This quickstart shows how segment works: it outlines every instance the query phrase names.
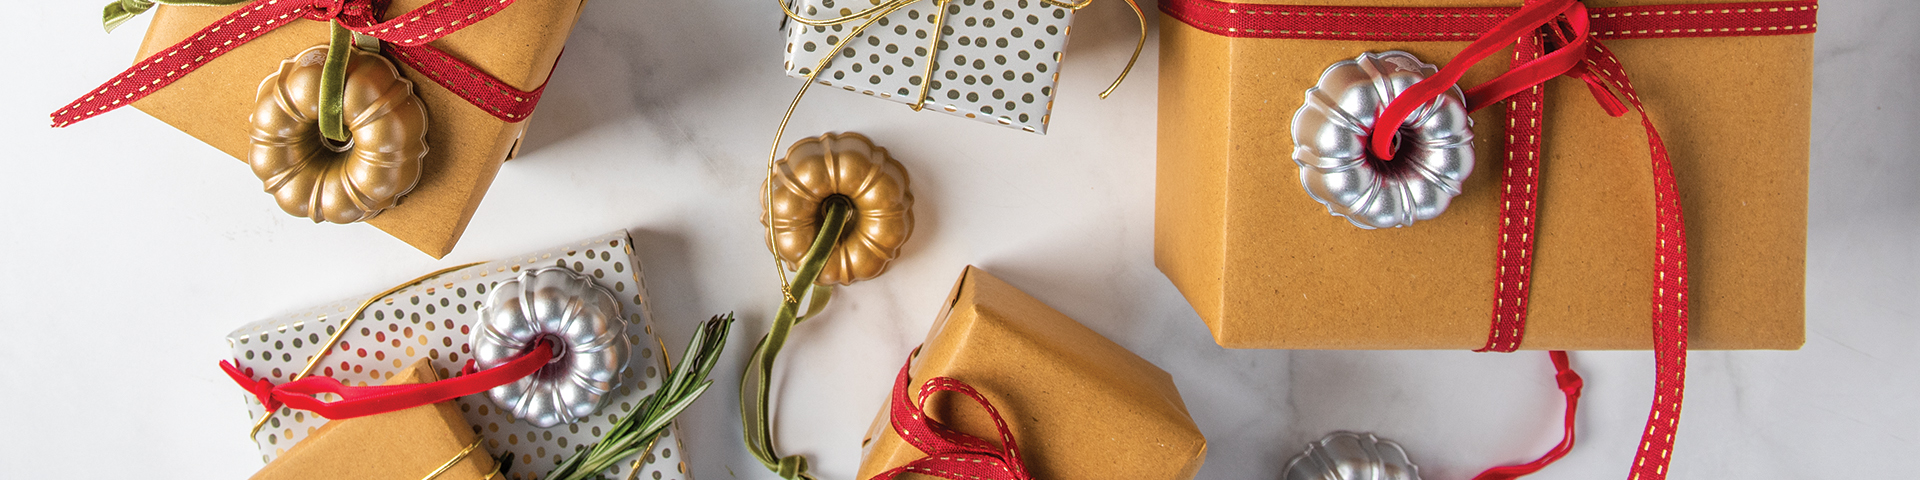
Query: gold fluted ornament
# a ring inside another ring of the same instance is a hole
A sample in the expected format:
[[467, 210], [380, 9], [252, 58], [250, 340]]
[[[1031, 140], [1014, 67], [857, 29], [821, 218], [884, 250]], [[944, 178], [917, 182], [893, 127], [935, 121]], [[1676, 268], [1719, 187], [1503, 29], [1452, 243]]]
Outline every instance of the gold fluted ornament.
[[392, 63], [379, 55], [357, 50], [350, 55], [346, 68], [343, 117], [351, 137], [343, 145], [323, 139], [319, 126], [319, 99], [327, 46], [316, 46], [282, 62], [278, 70], [261, 82], [257, 92], [248, 163], [281, 208], [291, 215], [341, 224], [364, 221], [397, 204], [419, 181], [428, 147], [426, 143], [427, 117], [424, 105], [413, 92], [413, 83], [402, 77]]
[[813, 243], [823, 220], [823, 203], [840, 196], [850, 204], [851, 215], [840, 238], [815, 283], [819, 285], [847, 285], [883, 274], [913, 231], [909, 177], [903, 166], [861, 134], [848, 132], [801, 139], [789, 148], [786, 157], [777, 161], [762, 194], [767, 210], [761, 221], [771, 229], [772, 248], [790, 268], [795, 268]]

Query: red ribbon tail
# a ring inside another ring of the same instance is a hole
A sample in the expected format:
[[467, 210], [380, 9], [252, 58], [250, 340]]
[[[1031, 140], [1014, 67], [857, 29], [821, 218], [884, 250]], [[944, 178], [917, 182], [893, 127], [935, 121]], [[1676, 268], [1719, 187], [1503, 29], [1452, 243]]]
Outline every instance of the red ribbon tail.
[[1550, 357], [1556, 369], [1556, 380], [1566, 399], [1565, 422], [1563, 439], [1553, 448], [1536, 460], [1523, 464], [1497, 467], [1489, 469], [1476, 476], [1474, 480], [1509, 480], [1534, 473], [1564, 457], [1573, 447], [1575, 440], [1575, 424], [1578, 401], [1583, 385], [1583, 379], [1571, 368], [1566, 351], [1550, 351]]
[[[282, 405], [312, 412], [328, 419], [345, 419], [396, 411], [445, 401], [482, 392], [524, 378], [537, 372], [552, 359], [552, 345], [543, 339], [534, 345], [531, 350], [497, 367], [441, 381], [420, 384], [348, 387], [335, 379], [326, 377], [310, 377], [276, 386], [264, 379], [254, 380], [227, 361], [222, 361], [221, 366], [234, 381], [255, 395], [272, 412]], [[316, 397], [321, 394], [332, 394], [341, 397], [336, 401], [323, 401]]]

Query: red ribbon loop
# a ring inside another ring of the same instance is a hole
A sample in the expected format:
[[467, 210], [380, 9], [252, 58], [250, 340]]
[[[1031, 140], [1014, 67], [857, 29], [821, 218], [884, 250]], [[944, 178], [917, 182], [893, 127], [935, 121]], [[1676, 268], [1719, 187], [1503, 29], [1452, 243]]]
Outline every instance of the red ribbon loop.
[[[1034, 480], [1021, 458], [1011, 431], [1002, 417], [989, 401], [971, 386], [957, 379], [942, 376], [930, 379], [922, 385], [917, 401], [909, 397], [911, 356], [898, 375], [890, 400], [890, 423], [896, 434], [928, 455], [874, 476], [869, 480], [889, 480], [903, 473], [913, 473], [957, 480]], [[959, 432], [933, 419], [925, 411], [925, 400], [933, 394], [944, 391], [960, 393], [981, 406], [996, 425], [1001, 443], [997, 446], [986, 440]]]
[[146, 58], [84, 96], [51, 115], [53, 127], [63, 127], [133, 103], [187, 75], [233, 49], [297, 19], [336, 21], [349, 30], [385, 41], [398, 60], [502, 121], [519, 123], [531, 113], [544, 90], [545, 82], [531, 91], [522, 91], [427, 44], [485, 19], [512, 4], [516, 0], [440, 0], [383, 22], [379, 20], [389, 0], [258, 0], [244, 6], [172, 46]]
[[1369, 141], [1372, 154], [1381, 160], [1392, 160], [1394, 139], [1402, 122], [1416, 110], [1454, 87], [1470, 68], [1523, 36], [1539, 30], [1551, 22], [1562, 21], [1571, 29], [1571, 42], [1565, 47], [1521, 65], [1467, 92], [1466, 98], [1469, 111], [1477, 110], [1577, 68], [1584, 59], [1585, 45], [1590, 39], [1590, 24], [1585, 6], [1575, 0], [1538, 0], [1529, 2], [1471, 43], [1435, 74], [1408, 88], [1393, 99], [1374, 123]]
[[[312, 412], [328, 419], [344, 419], [389, 412], [441, 402], [478, 393], [522, 379], [539, 371], [552, 359], [553, 349], [549, 341], [543, 339], [521, 355], [497, 367], [431, 383], [352, 387], [328, 377], [309, 377], [276, 386], [266, 379], [252, 379], [249, 371], [243, 371], [234, 364], [224, 360], [219, 364], [229, 377], [257, 398], [269, 416], [283, 406]], [[316, 398], [322, 393], [337, 395], [342, 399], [330, 402]]]

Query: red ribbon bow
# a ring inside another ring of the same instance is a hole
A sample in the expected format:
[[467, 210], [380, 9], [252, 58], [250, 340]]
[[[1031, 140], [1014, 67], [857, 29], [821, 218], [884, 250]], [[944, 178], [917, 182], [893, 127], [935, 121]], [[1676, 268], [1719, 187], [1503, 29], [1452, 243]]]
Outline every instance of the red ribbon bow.
[[[875, 476], [869, 480], [889, 480], [903, 473], [913, 473], [957, 480], [1034, 480], [1021, 458], [1015, 441], [1007, 424], [990, 402], [971, 386], [959, 380], [947, 377], [931, 378], [922, 385], [917, 401], [909, 397], [911, 356], [897, 378], [890, 401], [890, 423], [896, 434], [928, 455]], [[933, 419], [925, 412], [925, 401], [931, 394], [944, 391], [958, 392], [982, 406], [997, 427], [1001, 442], [998, 447], [986, 440], [956, 431]]]
[[[377, 414], [437, 403], [480, 392], [524, 378], [537, 372], [552, 359], [553, 351], [551, 342], [542, 339], [527, 352], [497, 367], [476, 372], [470, 359], [462, 376], [432, 383], [351, 387], [329, 377], [309, 377], [276, 386], [268, 380], [251, 378], [251, 368], [244, 372], [233, 363], [223, 360], [220, 365], [230, 378], [247, 390], [265, 407], [266, 414], [271, 415], [283, 406], [312, 412], [326, 418], [336, 420]], [[342, 400], [327, 402], [316, 397], [323, 393], [338, 395]]]
[[427, 44], [485, 19], [512, 4], [515, 0], [440, 0], [385, 21], [379, 20], [390, 0], [258, 0], [248, 4], [168, 48], [145, 59], [52, 115], [53, 127], [63, 127], [127, 105], [165, 87], [229, 51], [297, 19], [338, 22], [346, 29], [382, 40], [395, 58], [471, 103], [506, 122], [521, 122], [532, 112], [546, 84], [529, 91], [521, 91]]

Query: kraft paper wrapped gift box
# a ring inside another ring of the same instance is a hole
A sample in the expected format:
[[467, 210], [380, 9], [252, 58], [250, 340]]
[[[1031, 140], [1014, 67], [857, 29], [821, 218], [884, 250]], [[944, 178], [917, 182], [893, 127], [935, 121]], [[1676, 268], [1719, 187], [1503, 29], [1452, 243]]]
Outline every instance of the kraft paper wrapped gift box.
[[[477, 480], [496, 476], [495, 459], [479, 447], [462, 457], [460, 453], [475, 442], [476, 437], [453, 402], [442, 402], [387, 413], [330, 422], [314, 431], [308, 438], [252, 476], [252, 480], [330, 480], [334, 479], [395, 480], [418, 480], [452, 462], [436, 479], [455, 480]], [[440, 380], [428, 359], [415, 362], [383, 385], [429, 383]]]
[[[429, 149], [418, 185], [396, 205], [366, 222], [438, 259], [453, 249], [502, 164], [516, 151], [528, 121], [509, 123], [494, 117], [399, 61], [394, 63], [414, 85], [414, 92], [428, 108]], [[244, 162], [249, 152], [250, 115], [255, 109], [255, 89], [280, 63], [310, 47], [327, 44], [330, 29], [326, 22], [298, 20], [248, 41], [132, 105]], [[584, 0], [523, 0], [430, 44], [519, 90], [531, 90], [545, 84], [584, 5]], [[228, 7], [158, 6], [136, 59], [142, 59], [172, 46], [244, 5]], [[429, 0], [394, 0], [385, 14], [398, 15], [427, 4]], [[259, 184], [250, 182], [245, 188], [259, 188]], [[273, 201], [263, 194], [261, 202]]]
[[[312, 375], [331, 377], [349, 385], [374, 385], [393, 378], [412, 362], [426, 359], [443, 378], [460, 371], [470, 358], [467, 340], [481, 304], [496, 283], [516, 278], [520, 271], [560, 265], [582, 274], [614, 295], [626, 320], [631, 362], [606, 407], [577, 423], [542, 429], [512, 417], [483, 394], [457, 398], [454, 403], [492, 454], [512, 456], [506, 479], [537, 479], [569, 455], [595, 442], [628, 410], [658, 388], [666, 373], [661, 343], [655, 335], [641, 264], [625, 231], [616, 231], [566, 245], [451, 271], [377, 300], [319, 363]], [[236, 364], [253, 376], [279, 385], [292, 380], [342, 323], [369, 295], [361, 295], [241, 326], [226, 336]], [[308, 413], [281, 407], [254, 438], [263, 460], [271, 462], [303, 443], [329, 420]], [[675, 425], [667, 429], [641, 467], [641, 475], [660, 480], [689, 480]], [[266, 413], [256, 398], [245, 395], [250, 419]], [[624, 477], [631, 462], [622, 461], [609, 474]]]
[[[1442, 65], [1469, 43], [1229, 37], [1184, 22], [1162, 3], [1161, 37], [1155, 260], [1225, 347], [1241, 348], [1360, 349], [1473, 349], [1486, 343], [1493, 303], [1504, 104], [1474, 113], [1475, 170], [1443, 215], [1402, 228], [1362, 231], [1307, 196], [1292, 158], [1291, 118], [1325, 69], [1364, 52], [1407, 51], [1432, 64]], [[1691, 275], [1691, 349], [1797, 349], [1804, 341], [1804, 275], [1813, 34], [1808, 34], [1703, 38], [1628, 38], [1603, 40], [1625, 67], [1671, 153], [1686, 221]], [[1655, 200], [1646, 135], [1636, 114], [1610, 118], [1580, 81], [1562, 77], [1547, 83], [1531, 308], [1522, 349], [1649, 349]], [[1515, 7], [1519, 0], [1289, 0], [1291, 4], [1400, 7]], [[1511, 48], [1470, 69], [1460, 85], [1470, 88], [1507, 70]], [[1678, 3], [1714, 3], [1695, 0], [1591, 0], [1589, 8]]]
[[[1207, 446], [1168, 373], [981, 269], [969, 266], [960, 277], [915, 359], [911, 372], [914, 389], [932, 377], [951, 377], [976, 387], [1007, 421], [1027, 466], [1037, 478], [1060, 480], [1130, 479], [1141, 480], [1185, 480], [1193, 478], [1204, 461]], [[895, 434], [888, 421], [889, 402], [881, 404], [880, 413], [868, 434], [857, 478], [865, 479], [927, 455]], [[995, 426], [981, 408], [957, 395], [937, 395], [926, 401], [929, 416], [963, 433], [984, 439], [998, 439]], [[919, 480], [933, 478], [909, 473], [898, 478]]]

